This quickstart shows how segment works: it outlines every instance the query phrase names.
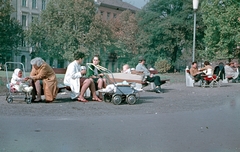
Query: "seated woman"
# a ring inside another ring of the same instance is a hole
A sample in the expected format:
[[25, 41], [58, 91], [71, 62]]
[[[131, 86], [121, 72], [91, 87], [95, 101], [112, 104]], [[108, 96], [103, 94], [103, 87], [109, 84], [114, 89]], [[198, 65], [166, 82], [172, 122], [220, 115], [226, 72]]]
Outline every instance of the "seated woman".
[[204, 67], [199, 70], [200, 71], [202, 71], [203, 72], [205, 76], [212, 77], [213, 73], [213, 69], [209, 62], [210, 61], [205, 61], [204, 63]]
[[84, 53], [80, 52], [75, 52], [74, 55], [74, 61], [73, 61], [68, 65], [64, 79], [64, 83], [65, 85], [70, 87], [71, 89], [71, 97], [72, 99], [76, 99], [80, 102], [89, 102], [84, 98], [84, 94], [88, 88], [91, 90], [93, 98], [91, 98], [95, 101], [103, 101], [97, 97], [96, 94], [94, 83], [92, 79], [89, 79], [83, 76], [86, 74], [86, 70], [80, 67], [84, 59], [85, 55]]
[[[41, 94], [42, 94], [41, 90], [43, 89], [43, 90], [45, 97], [46, 102], [51, 102], [55, 99], [58, 92], [57, 83], [57, 79], [55, 73], [51, 67], [41, 58], [39, 57], [37, 57], [31, 60], [32, 70], [30, 74], [30, 77], [33, 81], [33, 87], [35, 91], [33, 91], [32, 96], [33, 102], [40, 102], [41, 100]], [[36, 95], [37, 93], [37, 97], [36, 99]]]
[[[106, 88], [106, 79], [102, 77], [104, 76], [103, 73], [96, 68], [95, 67], [94, 65], [99, 65], [100, 61], [100, 59], [98, 55], [95, 55], [92, 59], [92, 63], [95, 64], [88, 67], [90, 68], [88, 68], [86, 76], [89, 78], [92, 78], [95, 84], [96, 88], [96, 90], [103, 89], [101, 88]], [[102, 98], [102, 94], [100, 93], [99, 92], [99, 97]]]

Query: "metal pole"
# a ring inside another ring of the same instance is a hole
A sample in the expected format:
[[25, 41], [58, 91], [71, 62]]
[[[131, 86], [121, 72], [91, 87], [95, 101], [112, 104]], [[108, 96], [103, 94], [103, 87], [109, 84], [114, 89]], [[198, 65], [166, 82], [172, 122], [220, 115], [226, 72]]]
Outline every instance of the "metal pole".
[[196, 10], [194, 10], [194, 26], [193, 39], [193, 50], [192, 54], [193, 52], [192, 57], [192, 62], [196, 61], [195, 60], [195, 44], [196, 30]]

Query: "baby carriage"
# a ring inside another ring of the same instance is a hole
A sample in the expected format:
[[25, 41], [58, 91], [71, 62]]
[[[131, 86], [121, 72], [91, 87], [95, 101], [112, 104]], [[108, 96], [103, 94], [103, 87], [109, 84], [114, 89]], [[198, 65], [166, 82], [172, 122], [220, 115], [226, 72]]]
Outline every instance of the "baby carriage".
[[24, 65], [20, 62], [6, 62], [4, 66], [5, 66], [5, 67], [7, 82], [6, 86], [8, 90], [8, 93], [6, 95], [6, 100], [8, 103], [12, 103], [13, 102], [13, 98], [19, 98], [24, 96], [25, 97], [24, 99], [26, 100], [24, 100], [27, 104], [31, 104], [31, 92], [33, 91], [19, 91], [11, 89], [11, 82], [10, 73], [12, 72], [8, 71], [8, 66], [11, 67], [11, 65], [15, 65], [20, 69], [22, 70], [23, 75], [24, 79], [26, 75], [25, 74], [25, 70]]
[[221, 85], [220, 80], [223, 80], [224, 76], [224, 67], [220, 66], [216, 66], [218, 67], [215, 67], [213, 74], [214, 73], [212, 76], [202, 75], [203, 78], [202, 79], [201, 85], [204, 89], [206, 86], [210, 86], [208, 87], [213, 88], [215, 86], [220, 87]]
[[87, 65], [90, 69], [90, 65], [92, 65], [104, 74], [105, 77], [110, 85], [107, 86], [107, 88], [99, 90], [99, 92], [104, 93], [103, 97], [105, 102], [111, 102], [116, 105], [118, 105], [125, 101], [129, 104], [131, 105], [135, 104], [138, 100], [139, 98], [137, 95], [140, 91], [136, 89], [136, 87], [135, 83], [129, 83], [126, 81], [124, 81], [120, 83], [115, 81], [113, 73], [109, 70], [104, 67], [97, 65], [95, 65], [91, 63], [87, 63]]

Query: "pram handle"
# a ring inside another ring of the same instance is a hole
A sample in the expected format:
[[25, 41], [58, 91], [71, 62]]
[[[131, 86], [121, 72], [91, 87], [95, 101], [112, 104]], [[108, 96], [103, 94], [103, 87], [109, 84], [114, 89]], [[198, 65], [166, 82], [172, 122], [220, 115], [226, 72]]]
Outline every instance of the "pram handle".
[[92, 63], [86, 63], [87, 66], [92, 70], [94, 69], [91, 69], [90, 65], [92, 65], [97, 68], [97, 69], [101, 71], [108, 72], [108, 69], [99, 65], [95, 65]]

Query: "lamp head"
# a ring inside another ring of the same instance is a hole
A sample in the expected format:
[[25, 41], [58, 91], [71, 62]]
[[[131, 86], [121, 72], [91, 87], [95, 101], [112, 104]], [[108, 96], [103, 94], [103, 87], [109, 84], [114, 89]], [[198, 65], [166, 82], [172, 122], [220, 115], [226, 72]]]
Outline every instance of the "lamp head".
[[193, 9], [196, 10], [198, 9], [199, 0], [193, 0]]

